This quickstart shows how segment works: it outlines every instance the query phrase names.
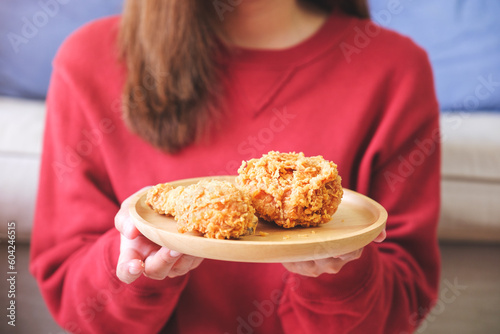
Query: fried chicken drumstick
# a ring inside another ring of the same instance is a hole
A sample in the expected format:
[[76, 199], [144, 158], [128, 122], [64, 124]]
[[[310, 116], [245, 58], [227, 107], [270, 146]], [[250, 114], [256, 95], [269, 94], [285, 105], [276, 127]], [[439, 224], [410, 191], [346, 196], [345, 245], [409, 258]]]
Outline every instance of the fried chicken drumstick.
[[273, 221], [278, 225], [287, 228], [298, 226], [308, 227], [315, 226], [328, 222], [336, 211], [343, 195], [340, 177], [335, 163], [326, 160], [321, 156], [305, 157], [303, 153], [281, 153], [272, 151], [258, 159], [252, 159], [243, 163], [238, 171], [239, 175], [236, 179], [236, 184], [246, 193], [250, 195], [257, 216], [268, 221]]
[[240, 191], [235, 185], [227, 181], [211, 180], [204, 180], [186, 187], [181, 186], [173, 188], [169, 183], [160, 184], [150, 189], [147, 195], [146, 204], [158, 213], [173, 216], [177, 222], [178, 232], [198, 231], [208, 238], [224, 239], [237, 238], [244, 235], [254, 234], [258, 220], [255, 214], [255, 210], [252, 206], [249, 196]]

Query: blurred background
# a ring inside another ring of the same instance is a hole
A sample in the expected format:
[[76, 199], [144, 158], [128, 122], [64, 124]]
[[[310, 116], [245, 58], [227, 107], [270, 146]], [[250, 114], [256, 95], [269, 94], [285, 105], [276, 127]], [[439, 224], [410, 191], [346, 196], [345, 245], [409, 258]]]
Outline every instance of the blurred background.
[[[416, 333], [500, 333], [500, 60], [500, 1], [496, 0], [369, 0], [372, 18], [378, 24], [407, 36], [427, 51], [435, 76], [435, 85], [441, 111], [442, 153], [442, 201], [439, 235], [443, 262], [440, 299]], [[90, 0], [82, 1], [60, 0], [0, 0], [0, 227], [0, 269], [6, 275], [8, 271], [8, 224], [15, 221], [16, 231], [16, 328], [9, 326], [3, 314], [0, 323], [0, 333], [60, 333], [64, 332], [52, 319], [28, 270], [29, 245], [37, 185], [45, 112], [45, 98], [51, 74], [51, 61], [61, 43], [70, 33], [82, 25], [97, 18], [120, 13], [123, 4], [121, 0]], [[5, 310], [8, 306], [8, 282], [3, 278], [0, 282], [0, 307]]]

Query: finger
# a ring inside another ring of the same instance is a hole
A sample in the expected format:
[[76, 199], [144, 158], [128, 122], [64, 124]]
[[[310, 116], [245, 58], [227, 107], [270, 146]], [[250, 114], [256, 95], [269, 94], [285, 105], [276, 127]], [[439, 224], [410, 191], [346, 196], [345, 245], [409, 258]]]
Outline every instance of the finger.
[[341, 255], [337, 257], [332, 257], [318, 260], [310, 261], [283, 263], [286, 269], [294, 273], [309, 277], [317, 277], [324, 273], [332, 274], [336, 274], [341, 270], [343, 266], [349, 262], [360, 258], [362, 254], [363, 249], [358, 249], [358, 250], [345, 254]]
[[145, 259], [145, 269], [144, 274], [149, 278], [157, 280], [161, 280], [167, 277], [176, 261], [183, 255], [177, 252], [172, 251], [165, 247], [161, 247], [158, 251], [153, 253]]
[[290, 272], [304, 276], [311, 277], [317, 277], [321, 274], [317, 271], [316, 261], [302, 261], [300, 262], [295, 262], [283, 263], [283, 266]]
[[176, 262], [167, 276], [167, 277], [174, 278], [172, 277], [182, 276], [186, 274], [190, 271], [196, 268], [202, 263], [203, 259], [203, 258], [196, 257], [188, 255], [181, 255], [181, 256]]
[[295, 262], [286, 262], [281, 264], [289, 271], [293, 273], [299, 274], [299, 273], [296, 267], [297, 267], [297, 263]]
[[142, 275], [145, 269], [143, 259], [147, 258], [152, 253], [156, 252], [161, 247], [142, 236], [140, 236], [132, 240], [128, 239], [124, 235], [120, 235], [120, 253], [117, 265], [117, 275], [122, 282], [130, 283]]
[[355, 251], [345, 254], [338, 256], [338, 260], [339, 259], [346, 263], [360, 258], [362, 254], [363, 250], [363, 248], [362, 248]]
[[142, 260], [142, 254], [132, 247], [127, 247], [125, 244], [130, 241], [121, 235], [120, 254], [118, 260], [116, 272], [119, 279], [127, 284], [131, 283], [141, 276], [144, 271], [144, 264]]
[[203, 258], [196, 257], [179, 253], [173, 250], [169, 250], [163, 247], [152, 256], [146, 259], [146, 268], [145, 275], [151, 278], [160, 280], [169, 277], [171, 278], [184, 275], [199, 266], [203, 260]]
[[141, 234], [137, 229], [130, 216], [129, 209], [130, 204], [133, 198], [134, 198], [140, 193], [144, 192], [147, 189], [152, 187], [148, 186], [141, 189], [133, 194], [123, 201], [118, 212], [115, 216], [115, 226], [118, 231], [125, 236], [130, 239], [134, 239], [136, 237]]
[[340, 257], [333, 259], [338, 261], [332, 261], [326, 264], [325, 267], [325, 272], [333, 274], [339, 273], [343, 266], [350, 262], [358, 259], [362, 256], [363, 248], [362, 248], [355, 251], [345, 254], [338, 256]]
[[315, 263], [315, 267], [311, 270], [309, 272], [310, 276], [313, 277], [317, 277], [322, 274], [324, 273], [331, 274], [336, 274], [341, 270], [345, 263], [348, 263], [344, 260], [339, 258], [325, 258], [327, 259], [316, 260]]
[[131, 240], [127, 238], [123, 235], [121, 235], [120, 250], [120, 256], [125, 256], [133, 251], [133, 258], [138, 258], [142, 260], [146, 259], [150, 255], [155, 253], [162, 247], [155, 243], [145, 237], [141, 235]]
[[337, 274], [348, 261], [343, 260], [339, 258], [329, 258], [327, 259], [318, 260], [314, 262], [314, 266], [309, 266], [304, 269], [304, 275], [311, 277], [317, 277], [324, 273], [331, 274]]
[[116, 215], [115, 218], [115, 226], [120, 233], [129, 239], [133, 239], [142, 234], [137, 230], [130, 216], [128, 211], [128, 207], [125, 209], [122, 207]]
[[136, 259], [130, 261], [121, 263], [117, 265], [117, 277], [123, 282], [129, 284], [133, 282], [138, 278], [144, 273], [144, 263], [140, 260]]
[[385, 227], [381, 232], [374, 240], [374, 242], [380, 243], [384, 241], [385, 240], [387, 235]]

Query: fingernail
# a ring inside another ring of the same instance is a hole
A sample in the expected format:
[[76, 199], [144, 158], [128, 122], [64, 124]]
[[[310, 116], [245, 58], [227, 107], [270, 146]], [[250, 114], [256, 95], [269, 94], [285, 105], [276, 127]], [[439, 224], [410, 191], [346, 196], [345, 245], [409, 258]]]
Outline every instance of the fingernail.
[[178, 257], [182, 254], [174, 250], [170, 250], [170, 256], [173, 257]]
[[130, 274], [135, 276], [140, 274], [142, 272], [142, 268], [139, 268], [133, 264], [130, 264], [128, 269]]

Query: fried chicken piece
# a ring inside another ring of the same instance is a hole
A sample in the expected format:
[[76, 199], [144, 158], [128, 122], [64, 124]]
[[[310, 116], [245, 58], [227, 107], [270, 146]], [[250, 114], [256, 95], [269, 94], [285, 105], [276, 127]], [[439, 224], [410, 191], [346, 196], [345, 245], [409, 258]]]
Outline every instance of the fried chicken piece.
[[225, 239], [236, 238], [249, 234], [254, 234], [258, 220], [255, 214], [255, 210], [251, 204], [250, 198], [230, 182], [215, 180], [204, 180], [186, 187], [180, 186], [175, 188], [167, 183], [158, 185], [149, 190], [147, 195], [146, 204], [158, 213], [173, 216], [177, 222], [177, 228], [179, 232], [198, 231], [208, 238]]
[[244, 161], [238, 171], [239, 175], [236, 179], [236, 184], [245, 192], [249, 194], [256, 211], [257, 216], [268, 221], [274, 221], [277, 225], [287, 228], [298, 226], [308, 227], [315, 226], [328, 222], [336, 211], [341, 201], [343, 194], [341, 183], [341, 178], [338, 173], [336, 164], [326, 160], [321, 156], [305, 157], [303, 153], [282, 153], [271, 151], [260, 158]]

